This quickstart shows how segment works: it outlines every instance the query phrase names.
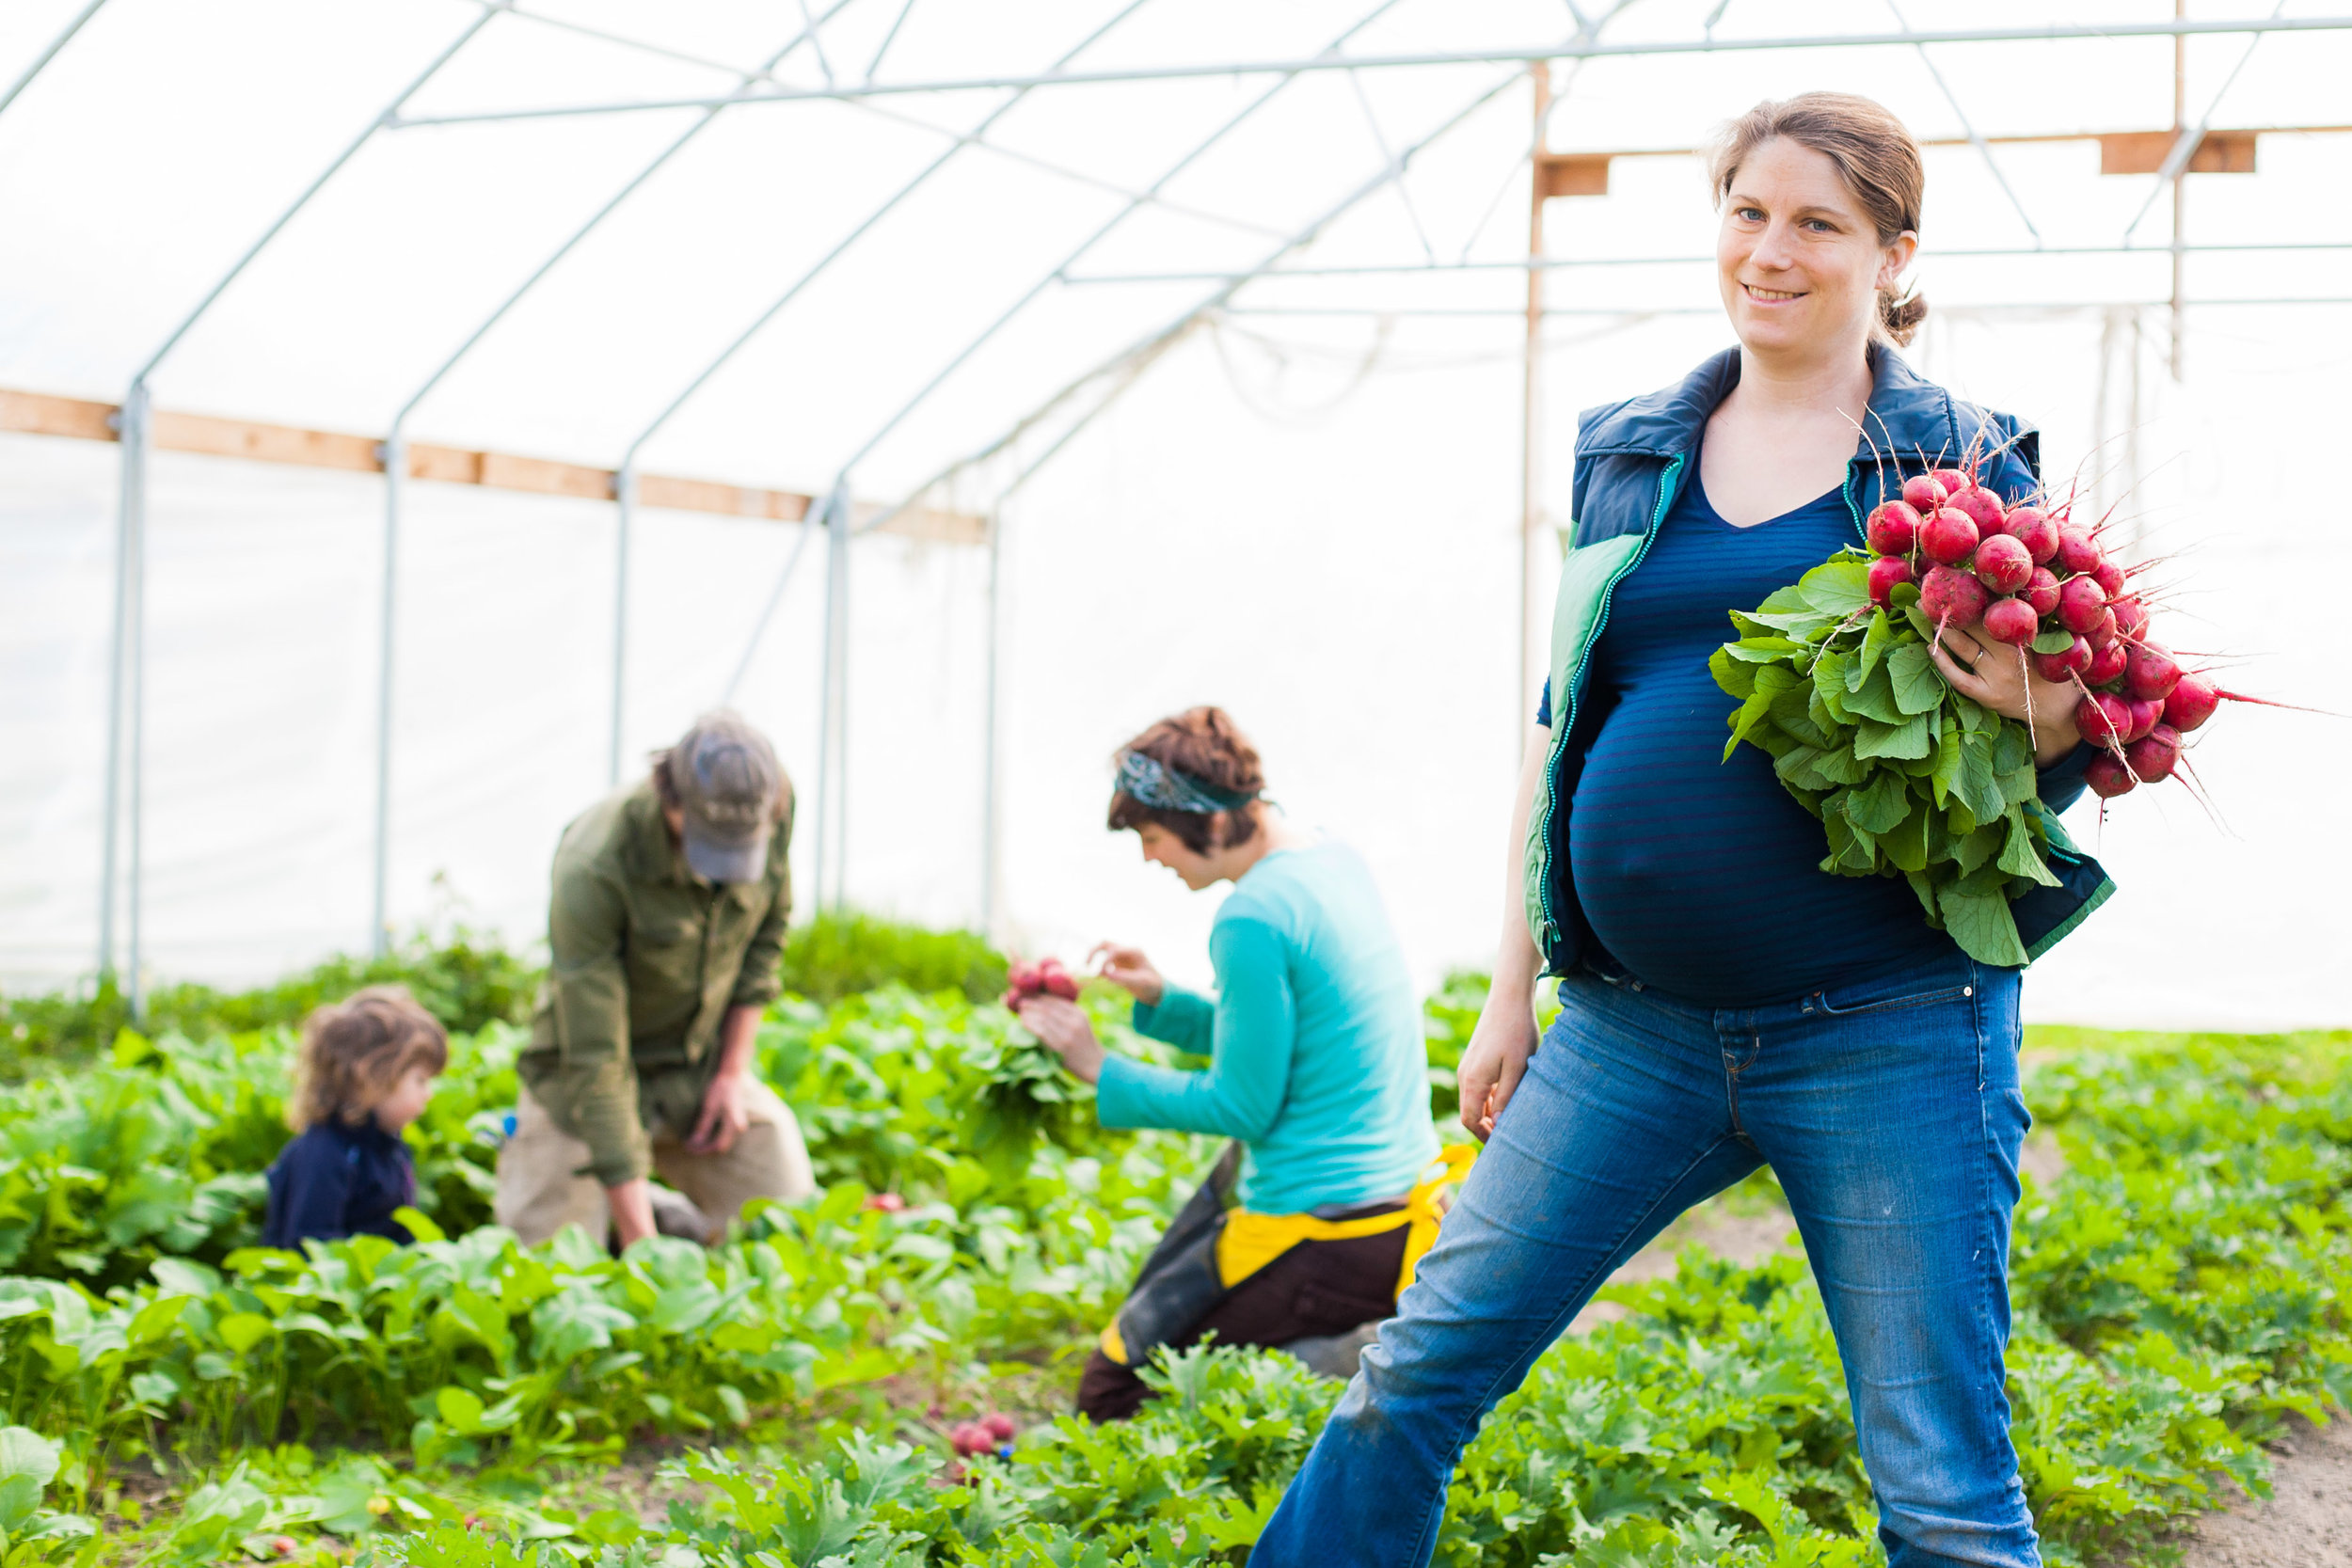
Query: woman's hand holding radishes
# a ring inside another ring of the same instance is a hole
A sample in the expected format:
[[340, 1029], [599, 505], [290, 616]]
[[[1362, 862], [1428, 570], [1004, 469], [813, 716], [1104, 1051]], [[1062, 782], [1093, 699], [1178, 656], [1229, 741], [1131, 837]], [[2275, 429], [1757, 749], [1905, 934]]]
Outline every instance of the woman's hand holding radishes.
[[[1005, 1004], [1073, 1075], [1089, 1084], [1097, 1082], [1104, 1053], [1087, 1014], [1077, 1004], [1079, 983], [1056, 958], [1012, 965]], [[1099, 962], [1102, 976], [1130, 992], [1142, 1006], [1155, 1006], [1165, 993], [1167, 982], [1140, 949], [1107, 942], [1097, 943], [1089, 959]]]
[[1972, 631], [1947, 629], [1929, 645], [1931, 657], [1949, 686], [1992, 711], [2029, 725], [2037, 764], [2047, 768], [2073, 752], [2083, 738], [2074, 718], [2076, 694], [2069, 685], [2045, 680], [2008, 647], [1988, 637], [1980, 626]]
[[1003, 1003], [1025, 1027], [987, 1028], [972, 1033], [965, 1047], [965, 1064], [981, 1085], [967, 1108], [966, 1135], [985, 1164], [993, 1162], [1009, 1172], [1025, 1169], [1031, 1148], [1040, 1137], [1067, 1144], [1090, 1118], [1084, 1091], [1072, 1078], [1093, 1084], [1104, 1055], [1086, 1013], [1077, 1004], [1078, 983], [1056, 959], [1014, 963]]
[[[1997, 712], [2032, 722], [2042, 761], [2056, 761], [2079, 737], [2104, 749], [2086, 774], [2088, 787], [2107, 800], [2170, 776], [2181, 760], [2184, 736], [2203, 724], [2227, 692], [2183, 667], [2149, 635], [2151, 612], [2098, 540], [2098, 529], [2072, 524], [2066, 506], [2052, 512], [2029, 501], [2009, 508], [1963, 470], [1941, 469], [1907, 480], [1900, 499], [1883, 503], [1867, 519], [1871, 597], [1880, 606], [1915, 610], [1938, 633], [1931, 657], [1953, 688]], [[1915, 580], [1916, 600], [1897, 592]]]
[[1979, 960], [2015, 967], [2027, 960], [2008, 902], [2034, 886], [2057, 884], [2043, 855], [2066, 837], [2038, 799], [2037, 767], [2058, 763], [2084, 740], [2103, 750], [2086, 770], [2088, 787], [2108, 800], [2182, 768], [2183, 736], [2207, 721], [2224, 691], [2188, 672], [2149, 636], [2150, 611], [2090, 529], [2035, 500], [2008, 505], [1963, 468], [1915, 475], [1866, 519], [1867, 550], [1847, 549], [1732, 622], [1741, 635], [1709, 660], [1719, 685], [1740, 700], [1724, 758], [1744, 740], [1771, 753], [1782, 784], [1825, 825], [1830, 873], [1906, 877], [1931, 924]]
[[1005, 1005], [1060, 1061], [1061, 1065], [1081, 1081], [1091, 1084], [1098, 1079], [1104, 1053], [1087, 1015], [1077, 1004], [1078, 983], [1056, 958], [1013, 965]]
[[1004, 1001], [1008, 1008], [1017, 1011], [1023, 1004], [1038, 997], [1051, 995], [1074, 1004], [1079, 994], [1078, 984], [1057, 958], [1048, 958], [1039, 960], [1013, 963], [1009, 974], [1009, 989]]

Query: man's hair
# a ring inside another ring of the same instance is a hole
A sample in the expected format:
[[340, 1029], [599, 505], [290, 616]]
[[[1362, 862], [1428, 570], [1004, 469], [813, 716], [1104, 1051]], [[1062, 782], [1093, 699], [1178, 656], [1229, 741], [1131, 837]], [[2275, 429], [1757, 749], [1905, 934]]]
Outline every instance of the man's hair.
[[[1157, 721], [1119, 750], [1120, 753], [1140, 752], [1169, 769], [1233, 794], [1254, 794], [1266, 784], [1259, 753], [1225, 711], [1216, 706], [1202, 705]], [[1263, 803], [1253, 800], [1236, 810], [1213, 814], [1173, 810], [1148, 805], [1122, 791], [1114, 793], [1107, 816], [1110, 830], [1139, 830], [1147, 824], [1158, 824], [1176, 835], [1196, 856], [1248, 842], [1260, 828]], [[1227, 827], [1221, 837], [1216, 832], [1217, 816], [1225, 817]]]
[[331, 1120], [353, 1126], [364, 1120], [411, 1069], [421, 1066], [436, 1075], [446, 1068], [449, 1054], [446, 1030], [402, 985], [364, 988], [342, 1002], [315, 1008], [305, 1022], [286, 1117], [295, 1132]]

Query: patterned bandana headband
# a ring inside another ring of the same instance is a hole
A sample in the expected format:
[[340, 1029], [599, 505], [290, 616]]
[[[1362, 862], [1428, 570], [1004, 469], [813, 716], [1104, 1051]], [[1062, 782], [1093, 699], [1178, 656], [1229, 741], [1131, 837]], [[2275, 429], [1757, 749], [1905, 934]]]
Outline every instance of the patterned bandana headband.
[[1240, 792], [1226, 790], [1172, 768], [1141, 752], [1129, 751], [1120, 753], [1118, 791], [1152, 808], [1206, 815], [1220, 811], [1234, 811], [1259, 798], [1261, 791]]

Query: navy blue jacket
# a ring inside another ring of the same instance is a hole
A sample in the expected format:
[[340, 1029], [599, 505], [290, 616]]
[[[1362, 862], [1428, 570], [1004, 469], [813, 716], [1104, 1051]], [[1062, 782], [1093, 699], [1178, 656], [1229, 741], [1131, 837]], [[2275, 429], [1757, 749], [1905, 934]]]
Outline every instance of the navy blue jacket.
[[405, 1244], [412, 1236], [391, 1217], [396, 1209], [415, 1203], [416, 1180], [412, 1156], [403, 1141], [369, 1117], [353, 1126], [333, 1118], [314, 1124], [287, 1145], [267, 1173], [269, 1197], [262, 1243], [296, 1251], [305, 1239], [334, 1240], [363, 1233], [379, 1234]]
[[[1577, 722], [1590, 652], [1606, 625], [1610, 594], [1643, 560], [1653, 531], [1690, 478], [1708, 420], [1740, 380], [1740, 356], [1735, 347], [1706, 360], [1678, 384], [1644, 396], [1586, 410], [1580, 419], [1573, 480], [1574, 526], [1555, 609], [1549, 673], [1554, 738], [1531, 816], [1524, 861], [1529, 923], [1549, 974], [1567, 974], [1593, 945], [1567, 871], [1571, 805], [1594, 726]], [[2039, 433], [2014, 417], [1965, 404], [1920, 375], [1897, 352], [1872, 345], [1873, 390], [1843, 491], [1860, 545], [1866, 514], [1883, 500], [1898, 499], [1904, 479], [1933, 467], [1975, 465], [1980, 480], [2011, 503], [2039, 487]], [[2012, 902], [2011, 911], [2029, 957], [2038, 958], [2114, 892], [2099, 863], [2074, 849], [2054, 815], [2080, 797], [2090, 748], [2082, 748], [2040, 776], [2041, 801], [2050, 836], [2047, 862], [2060, 885], [2035, 888]]]

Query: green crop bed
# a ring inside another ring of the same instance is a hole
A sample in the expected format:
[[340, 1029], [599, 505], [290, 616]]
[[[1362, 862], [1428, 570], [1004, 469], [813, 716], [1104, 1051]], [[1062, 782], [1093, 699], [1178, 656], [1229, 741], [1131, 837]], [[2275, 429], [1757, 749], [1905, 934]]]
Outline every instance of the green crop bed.
[[[0, 1101], [0, 1564], [342, 1560], [442, 1568], [1036, 1563], [1068, 1567], [1240, 1561], [1340, 1391], [1280, 1355], [1213, 1348], [1178, 1356], [1156, 1374], [1168, 1393], [1132, 1424], [1098, 1430], [1062, 1415], [1085, 1346], [1216, 1148], [1177, 1134], [1102, 1132], [1077, 1085], [1042, 1076], [1022, 1033], [984, 994], [989, 964], [959, 948], [925, 958], [928, 995], [899, 984], [778, 1005], [760, 1032], [761, 1066], [803, 1117], [822, 1191], [806, 1204], [764, 1209], [719, 1250], [658, 1239], [616, 1259], [573, 1239], [529, 1251], [485, 1224], [499, 1121], [513, 1099], [516, 1028], [495, 1021], [461, 1037], [431, 1110], [410, 1133], [421, 1178], [415, 1246], [367, 1238], [294, 1255], [256, 1249], [263, 1168], [280, 1145], [289, 1031], [118, 1037], [109, 1051], [65, 1052]], [[2027, 1096], [2066, 1158], [2053, 1185], [2029, 1187], [2018, 1217], [2010, 1390], [2026, 1482], [2054, 1562], [2158, 1560], [2177, 1520], [2267, 1482], [2264, 1441], [2290, 1410], [2319, 1418], [2352, 1394], [2352, 1034], [2246, 1038], [2044, 1032], [2031, 1042]], [[1742, 1267], [1692, 1250], [1672, 1281], [1611, 1290], [1627, 1315], [1558, 1345], [1485, 1427], [1455, 1481], [1438, 1561], [1509, 1565], [1863, 1563], [1879, 1558], [1833, 1341], [1800, 1255]], [[1464, 978], [1429, 999], [1433, 1100], [1442, 1115], [1480, 989]], [[945, 1429], [988, 1407], [1012, 1410], [1025, 1427], [1010, 1460], [952, 1461]], [[1151, 1053], [1109, 997], [1088, 1002], [1120, 1048]], [[870, 982], [887, 971], [843, 949], [827, 970]]]

